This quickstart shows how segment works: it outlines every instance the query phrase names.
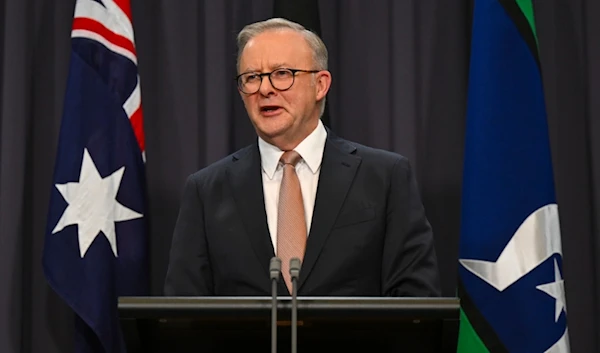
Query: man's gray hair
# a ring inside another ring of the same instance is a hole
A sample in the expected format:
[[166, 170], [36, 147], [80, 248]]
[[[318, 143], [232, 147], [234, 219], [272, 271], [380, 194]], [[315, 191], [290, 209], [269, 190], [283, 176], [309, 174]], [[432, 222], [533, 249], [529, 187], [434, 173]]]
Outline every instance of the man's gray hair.
[[240, 67], [240, 58], [245, 47], [250, 40], [256, 36], [266, 31], [291, 30], [298, 32], [303, 35], [313, 53], [313, 59], [316, 67], [307, 69], [328, 70], [328, 53], [325, 45], [319, 36], [297, 23], [281, 18], [272, 18], [265, 21], [258, 22], [245, 26], [240, 32], [237, 37], [238, 54], [237, 57], [237, 68], [239, 73]]

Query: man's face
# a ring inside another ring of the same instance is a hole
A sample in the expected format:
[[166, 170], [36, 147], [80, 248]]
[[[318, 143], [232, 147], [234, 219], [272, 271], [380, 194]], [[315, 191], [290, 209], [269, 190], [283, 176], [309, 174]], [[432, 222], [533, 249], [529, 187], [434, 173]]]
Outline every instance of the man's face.
[[[279, 90], [273, 87], [268, 76], [264, 76], [257, 92], [252, 94], [240, 93], [251, 121], [260, 137], [283, 150], [292, 149], [317, 127], [320, 112], [318, 102], [324, 98], [329, 88], [331, 77], [329, 71], [321, 71], [314, 74], [302, 72], [296, 72], [293, 84], [288, 90]], [[266, 73], [280, 68], [310, 70], [315, 70], [315, 65], [311, 49], [302, 35], [291, 30], [266, 31], [255, 37], [248, 42], [240, 58], [239, 73]]]

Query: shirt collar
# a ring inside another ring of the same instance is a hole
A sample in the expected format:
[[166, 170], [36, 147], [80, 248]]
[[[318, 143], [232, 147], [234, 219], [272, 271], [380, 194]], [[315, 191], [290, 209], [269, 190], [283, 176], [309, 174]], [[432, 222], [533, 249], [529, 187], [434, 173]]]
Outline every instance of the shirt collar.
[[[294, 150], [299, 153], [303, 160], [307, 165], [312, 173], [315, 174], [319, 169], [322, 161], [324, 148], [327, 136], [327, 132], [321, 120], [319, 118], [318, 125], [313, 132], [306, 137]], [[279, 164], [279, 160], [284, 152], [277, 147], [268, 143], [259, 137], [258, 143], [261, 156], [261, 162], [263, 171], [267, 174], [268, 178], [272, 179]]]

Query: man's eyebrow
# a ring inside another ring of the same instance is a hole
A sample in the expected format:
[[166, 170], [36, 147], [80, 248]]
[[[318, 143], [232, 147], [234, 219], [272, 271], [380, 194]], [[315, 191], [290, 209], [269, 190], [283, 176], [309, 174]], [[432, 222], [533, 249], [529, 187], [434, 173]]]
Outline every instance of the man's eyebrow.
[[[283, 63], [274, 63], [276, 64], [269, 65], [270, 70], [275, 70], [281, 68], [286, 68], [291, 67], [287, 64]], [[257, 73], [261, 72], [260, 70], [253, 67], [249, 67], [241, 73]]]

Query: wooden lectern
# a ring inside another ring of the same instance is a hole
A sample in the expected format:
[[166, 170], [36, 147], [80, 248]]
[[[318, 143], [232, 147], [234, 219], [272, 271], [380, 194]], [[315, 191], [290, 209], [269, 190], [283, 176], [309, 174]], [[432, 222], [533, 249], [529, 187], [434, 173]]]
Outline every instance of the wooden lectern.
[[[433, 353], [456, 352], [459, 320], [459, 300], [455, 298], [348, 298], [326, 297], [298, 297], [298, 352], [350, 352], [381, 353], [390, 352]], [[121, 325], [128, 348], [128, 353], [142, 353], [167, 352], [171, 353], [206, 352], [271, 352], [271, 297], [124, 297], [119, 299], [119, 312]], [[281, 297], [278, 302], [278, 352], [290, 352], [291, 297]]]

